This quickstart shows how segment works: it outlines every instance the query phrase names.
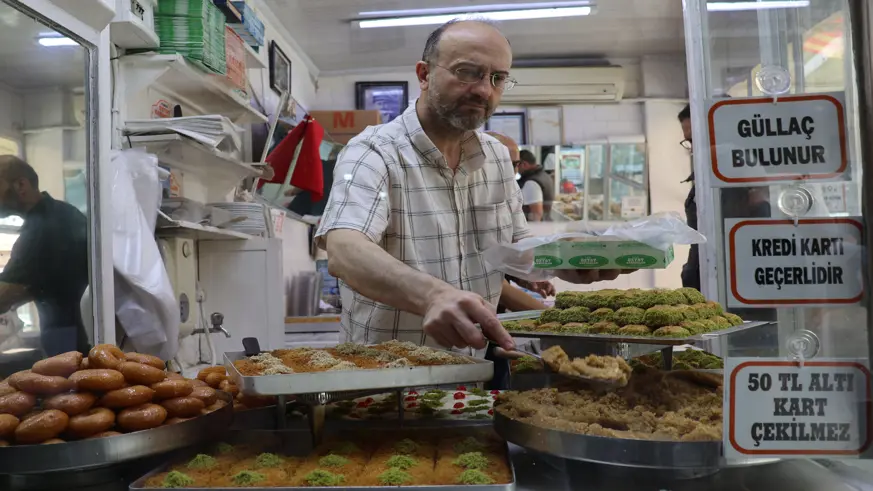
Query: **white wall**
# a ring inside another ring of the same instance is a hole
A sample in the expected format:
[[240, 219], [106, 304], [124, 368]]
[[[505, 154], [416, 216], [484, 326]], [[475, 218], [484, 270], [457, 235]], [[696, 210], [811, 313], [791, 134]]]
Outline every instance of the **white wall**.
[[[249, 0], [249, 4], [253, 6], [265, 26], [265, 45], [260, 48], [259, 57], [263, 60], [265, 65], [269, 67], [269, 48], [271, 41], [275, 40], [280, 48], [291, 61], [292, 67], [292, 83], [291, 88], [292, 96], [298, 103], [298, 117], [305, 116], [304, 112], [313, 110], [316, 103], [316, 83], [318, 72], [315, 66], [306, 54], [302, 51], [282, 24], [275, 21], [277, 17], [262, 0]], [[269, 70], [248, 70], [248, 74], [252, 87], [258, 98], [268, 109], [268, 113], [272, 114], [279, 101], [279, 95], [269, 87]]]
[[563, 136], [565, 144], [576, 144], [623, 137], [636, 137], [644, 135], [643, 112], [641, 103], [621, 103], [617, 104], [567, 105], [563, 106]]
[[21, 131], [23, 125], [23, 97], [19, 94], [7, 88], [0, 86], [0, 106], [3, 110], [0, 113], [0, 137], [14, 139], [21, 145], [22, 136]]

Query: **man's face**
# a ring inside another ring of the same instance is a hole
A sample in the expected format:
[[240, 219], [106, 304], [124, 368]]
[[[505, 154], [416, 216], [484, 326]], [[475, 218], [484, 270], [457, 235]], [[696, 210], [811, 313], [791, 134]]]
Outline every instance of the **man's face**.
[[[503, 91], [495, 88], [491, 81], [492, 74], [507, 75], [512, 63], [512, 54], [508, 43], [501, 33], [490, 26], [474, 22], [466, 22], [449, 27], [440, 39], [438, 62], [427, 66], [427, 77], [420, 82], [422, 91], [427, 93], [427, 100], [429, 108], [452, 127], [465, 131], [479, 129], [498, 107]], [[481, 80], [466, 83], [458, 78], [462, 78], [481, 75]]]
[[11, 182], [4, 179], [0, 179], [0, 218], [5, 218], [10, 216], [19, 214], [22, 208], [19, 193], [22, 183], [18, 182]]
[[692, 142], [692, 134], [691, 119], [685, 119], [681, 121], [681, 126], [683, 133], [684, 138], [689, 142]]

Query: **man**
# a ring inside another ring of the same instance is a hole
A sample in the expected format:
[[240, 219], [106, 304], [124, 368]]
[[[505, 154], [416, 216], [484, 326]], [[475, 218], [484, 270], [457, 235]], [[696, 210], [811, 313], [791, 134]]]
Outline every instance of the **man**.
[[[491, 137], [477, 131], [499, 105], [503, 91], [515, 85], [509, 74], [513, 56], [506, 38], [493, 25], [475, 21], [452, 21], [436, 29], [427, 40], [422, 59], [415, 67], [422, 94], [416, 103], [392, 122], [369, 128], [351, 140], [340, 156], [328, 205], [316, 236], [328, 252], [330, 273], [340, 279], [343, 309], [342, 324], [350, 341], [371, 343], [394, 339], [432, 345], [485, 348], [487, 338], [509, 350], [514, 342], [496, 318], [495, 309], [503, 285], [503, 274], [486, 266], [482, 252], [494, 245], [516, 241], [530, 235], [521, 208], [521, 192], [516, 184], [507, 148]], [[618, 277], [618, 272], [564, 270], [563, 279], [581, 284]]]
[[524, 210], [528, 221], [549, 221], [551, 208], [554, 198], [554, 178], [545, 172], [544, 168], [537, 164], [534, 153], [523, 149], [520, 153], [520, 162], [518, 168], [521, 175], [518, 185], [522, 190]]
[[6, 312], [30, 301], [35, 302], [38, 311], [42, 347], [48, 356], [75, 350], [87, 352], [89, 348], [80, 310], [80, 301], [88, 284], [88, 233], [87, 218], [78, 209], [67, 203], [53, 199], [49, 194], [40, 192], [38, 176], [32, 167], [22, 160], [12, 155], [0, 156], [0, 217], [14, 215], [25, 219], [13, 246], [10, 259], [0, 275], [0, 312]]
[[[765, 187], [753, 187], [751, 188], [725, 188], [720, 191], [721, 212], [722, 218], [758, 218], [771, 216], [771, 207], [769, 201], [769, 190]], [[688, 260], [682, 269], [682, 280], [683, 286], [701, 290], [701, 281], [699, 257], [699, 249], [697, 245], [691, 245]], [[696, 197], [696, 187], [694, 181], [694, 173], [692, 169], [691, 175], [684, 182], [692, 182], [692, 187], [685, 201], [686, 222], [692, 228], [698, 230], [698, 221]], [[678, 115], [684, 138], [680, 144], [691, 152], [693, 139], [690, 104], [686, 106]], [[745, 318], [757, 320], [775, 320], [775, 309], [731, 309], [731, 312]]]
[[[515, 312], [529, 310], [539, 310], [547, 308], [543, 303], [526, 293], [521, 289], [510, 284], [510, 279], [518, 284], [547, 298], [554, 295], [557, 291], [550, 281], [531, 282], [507, 276], [503, 279], [503, 285], [498, 306], [498, 313], [505, 311]], [[496, 139], [508, 149], [510, 158], [514, 168], [518, 167], [520, 160], [520, 154], [518, 145], [514, 140], [497, 132], [487, 131], [486, 133]]]

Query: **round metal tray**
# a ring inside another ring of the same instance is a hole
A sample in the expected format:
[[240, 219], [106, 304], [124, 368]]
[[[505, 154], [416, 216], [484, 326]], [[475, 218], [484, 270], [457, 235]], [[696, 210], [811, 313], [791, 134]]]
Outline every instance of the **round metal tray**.
[[0, 474], [24, 474], [58, 472], [99, 468], [175, 450], [214, 438], [227, 430], [233, 419], [232, 399], [227, 393], [219, 392], [219, 397], [227, 403], [223, 408], [185, 422], [117, 436], [68, 442], [63, 444], [10, 446], [0, 448]]
[[505, 439], [519, 446], [567, 459], [585, 461], [611, 465], [659, 469], [718, 469], [721, 465], [721, 442], [674, 442], [609, 438], [565, 432], [538, 427], [513, 420], [495, 411], [494, 423], [496, 431]]

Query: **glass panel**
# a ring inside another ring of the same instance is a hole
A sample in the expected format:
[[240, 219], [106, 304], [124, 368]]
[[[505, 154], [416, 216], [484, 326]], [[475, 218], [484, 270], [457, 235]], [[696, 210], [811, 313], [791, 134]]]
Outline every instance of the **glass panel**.
[[595, 221], [606, 219], [604, 202], [606, 187], [605, 170], [607, 159], [607, 145], [587, 145], [587, 151], [589, 170], [589, 175], [586, 190], [586, 199], [587, 215], [586, 219]]
[[644, 185], [645, 181], [646, 147], [645, 143], [637, 144], [612, 144], [610, 147], [611, 154], [610, 165], [611, 174], [617, 176], [621, 177], [639, 184]]
[[558, 186], [556, 199], [553, 205], [553, 214], [557, 220], [565, 220], [574, 221], [583, 219], [584, 214], [585, 176], [585, 171], [587, 164], [587, 156], [585, 146], [563, 146], [558, 149]]
[[87, 351], [94, 332], [86, 332], [85, 325], [92, 325], [91, 305], [83, 313], [79, 307], [89, 282], [88, 160], [90, 144], [85, 96], [89, 58], [88, 51], [59, 32], [21, 13], [8, 4], [0, 2], [0, 17], [4, 20], [0, 34], [0, 91], [4, 101], [3, 118], [13, 123], [0, 125], [0, 287], [0, 378], [31, 366], [37, 359], [74, 350]]
[[627, 220], [645, 217], [648, 213], [647, 193], [641, 186], [635, 185], [613, 178], [610, 181], [610, 211], [609, 220]]

